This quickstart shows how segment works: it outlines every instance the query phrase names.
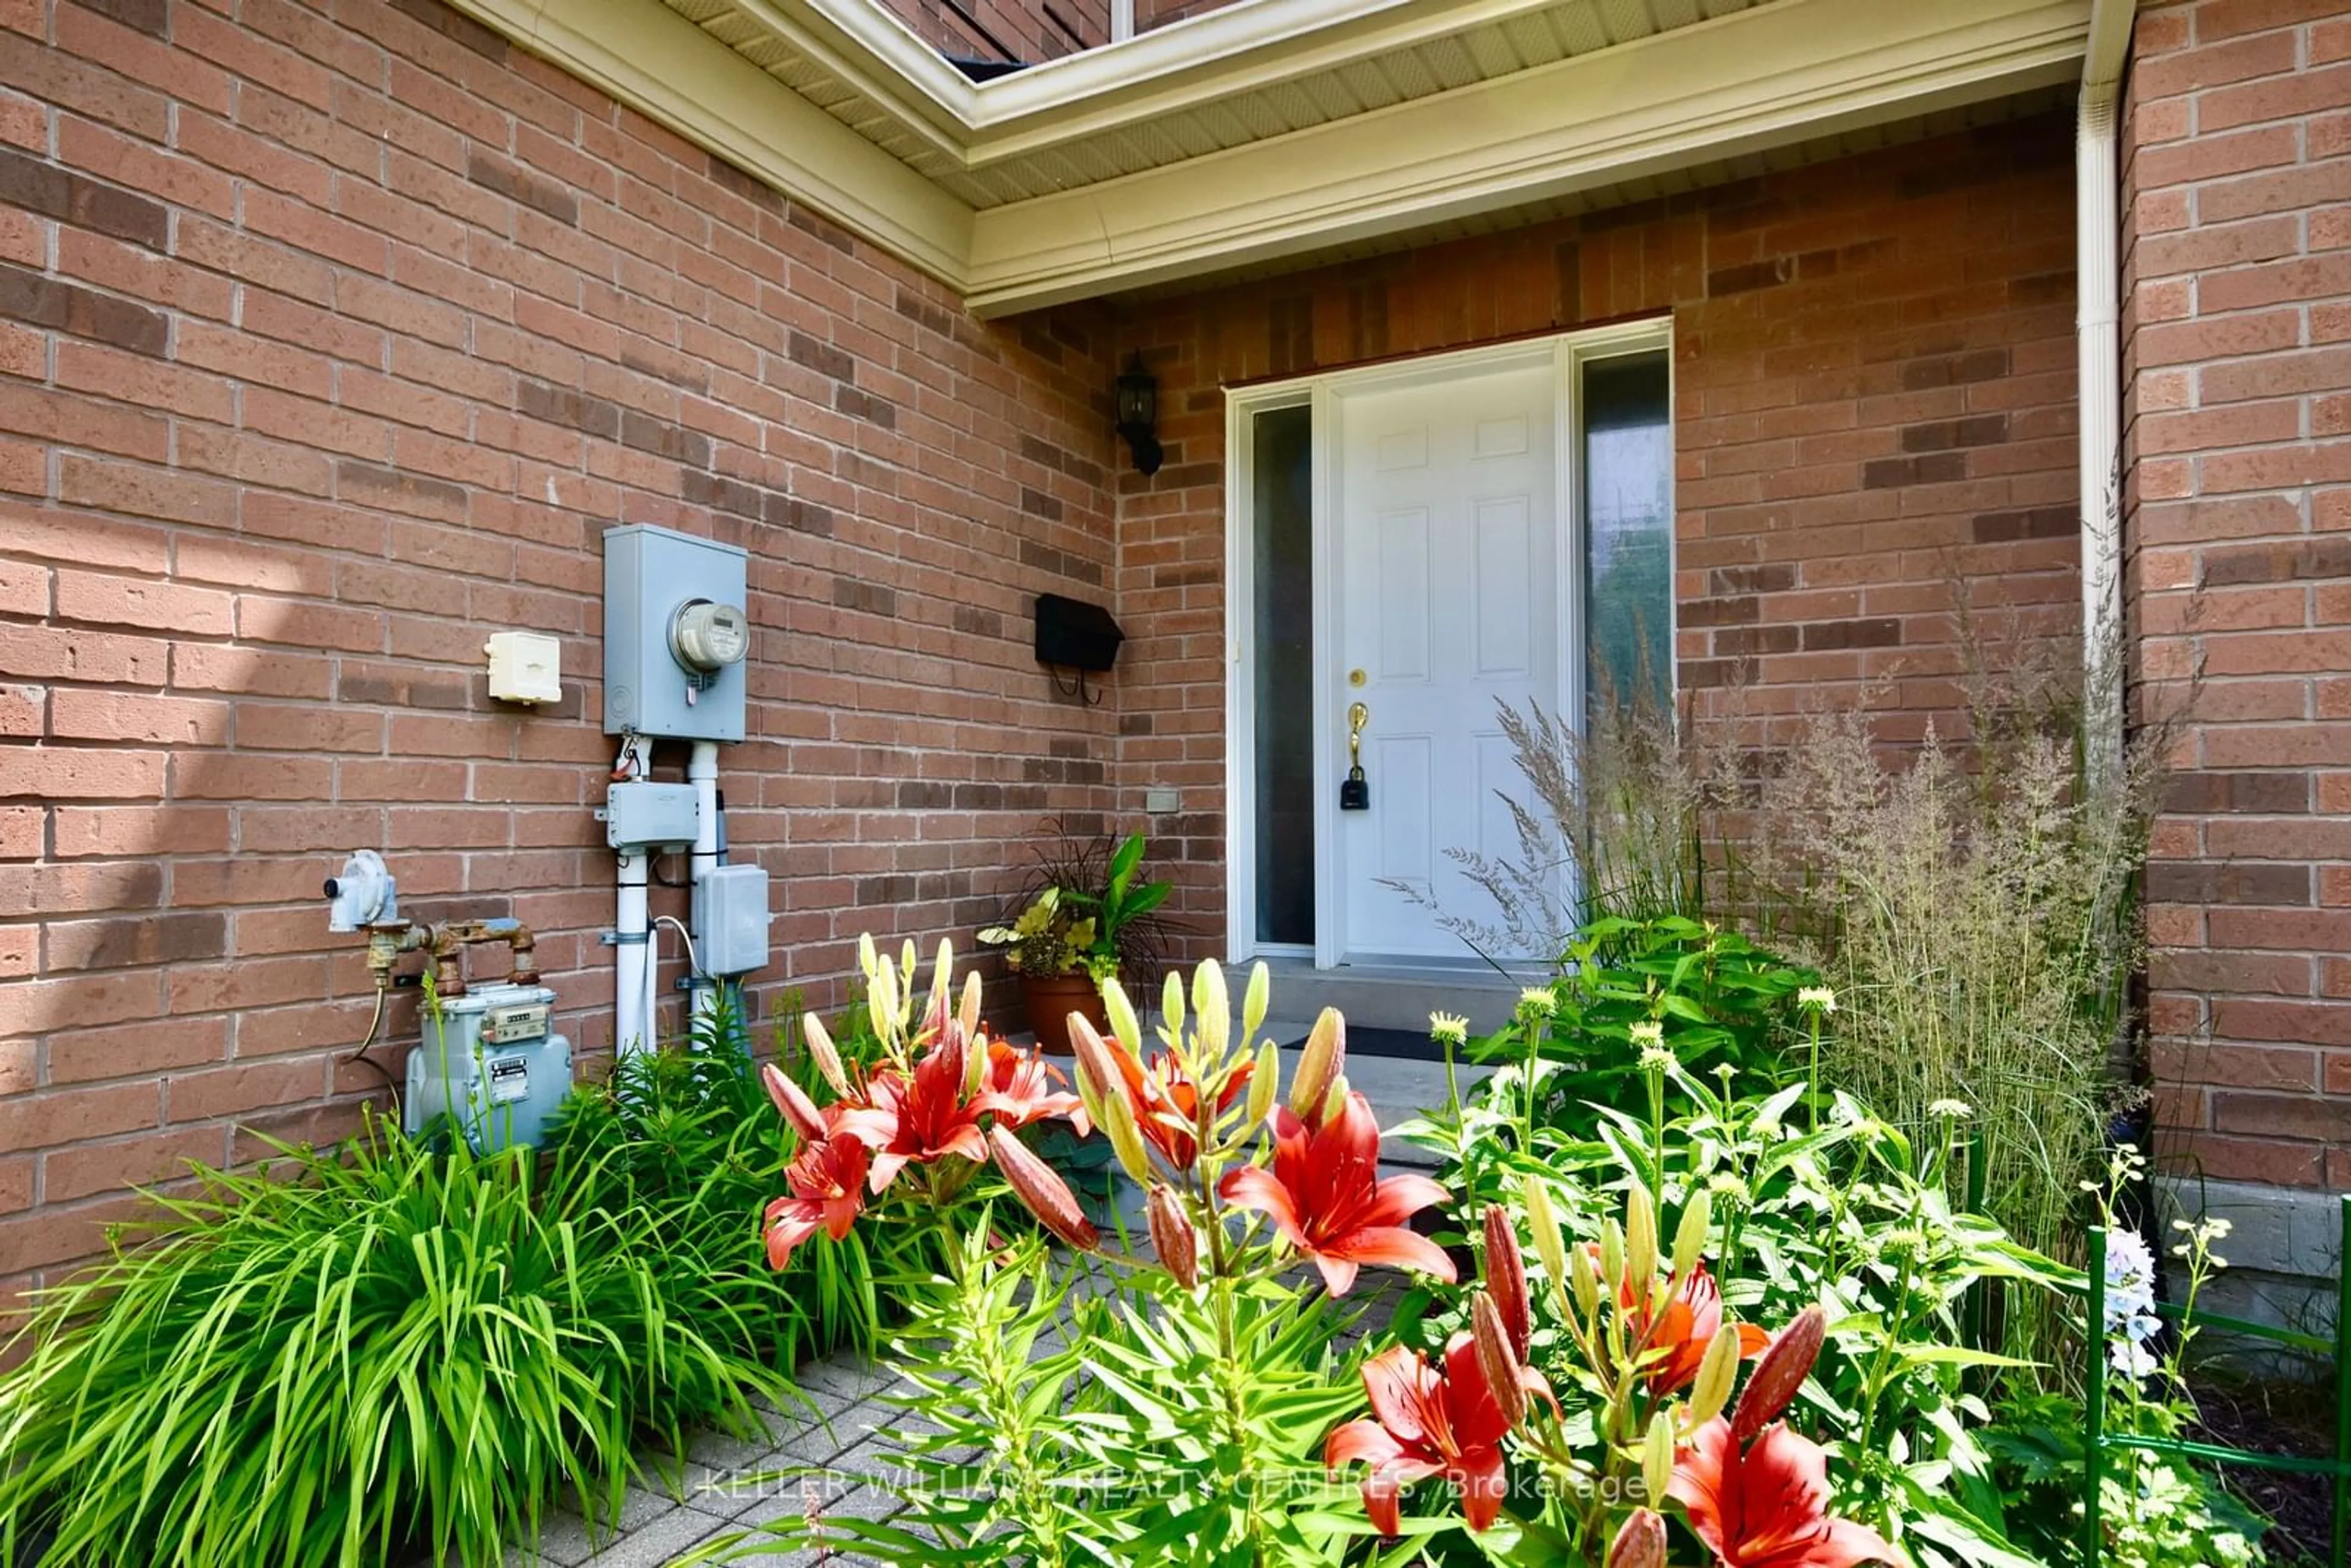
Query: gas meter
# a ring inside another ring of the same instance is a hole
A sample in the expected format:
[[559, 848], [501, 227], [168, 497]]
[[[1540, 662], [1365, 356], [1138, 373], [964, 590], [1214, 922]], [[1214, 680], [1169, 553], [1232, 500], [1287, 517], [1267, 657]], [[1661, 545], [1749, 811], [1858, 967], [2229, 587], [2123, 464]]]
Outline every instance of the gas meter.
[[551, 1029], [554, 991], [542, 986], [496, 982], [468, 986], [464, 994], [440, 1001], [440, 1018], [424, 1017], [422, 1041], [409, 1053], [402, 1102], [405, 1131], [417, 1134], [435, 1117], [447, 1113], [477, 1153], [517, 1145], [536, 1146], [572, 1083], [572, 1053], [569, 1040]]

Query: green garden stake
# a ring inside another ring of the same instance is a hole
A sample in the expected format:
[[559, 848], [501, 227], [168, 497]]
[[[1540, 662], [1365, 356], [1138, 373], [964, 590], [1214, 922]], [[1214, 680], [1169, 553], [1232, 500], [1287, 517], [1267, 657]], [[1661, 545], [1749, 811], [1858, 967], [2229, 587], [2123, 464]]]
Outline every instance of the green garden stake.
[[2333, 1560], [2338, 1565], [2351, 1561], [2346, 1546], [2351, 1546], [2351, 1193], [2341, 1197], [2340, 1250], [2338, 1254], [2337, 1316], [2335, 1327], [2336, 1400], [2335, 1470], [2333, 1479], [2332, 1534]]
[[2105, 1331], [2106, 1231], [2104, 1227], [2091, 1227], [2088, 1232], [2087, 1280], [2088, 1309], [2085, 1333], [2088, 1344], [2088, 1366], [2084, 1401], [2085, 1482], [2085, 1480], [2082, 1568], [2097, 1568], [2102, 1548], [2101, 1500], [2106, 1361]]

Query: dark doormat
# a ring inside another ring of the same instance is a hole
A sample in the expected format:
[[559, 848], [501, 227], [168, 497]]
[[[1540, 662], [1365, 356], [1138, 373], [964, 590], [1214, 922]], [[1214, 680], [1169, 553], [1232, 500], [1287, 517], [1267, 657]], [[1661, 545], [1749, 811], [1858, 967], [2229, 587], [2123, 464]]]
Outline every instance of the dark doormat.
[[[1346, 1030], [1345, 1044], [1349, 1054], [1437, 1061], [1443, 1061], [1444, 1050], [1423, 1030], [1351, 1025]], [[1291, 1050], [1303, 1047], [1306, 1036], [1284, 1043]]]

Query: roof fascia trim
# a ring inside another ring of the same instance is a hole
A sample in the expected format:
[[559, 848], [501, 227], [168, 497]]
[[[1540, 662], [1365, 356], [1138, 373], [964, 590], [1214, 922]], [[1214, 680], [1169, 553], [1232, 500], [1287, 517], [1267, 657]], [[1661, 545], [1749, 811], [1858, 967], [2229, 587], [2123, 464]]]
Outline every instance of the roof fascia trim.
[[974, 214], [970, 207], [655, 0], [451, 0], [457, 9], [693, 142], [820, 211], [891, 253], [958, 288], [967, 287]]
[[1882, 0], [1786, 1], [1428, 99], [1159, 169], [976, 213], [967, 303], [980, 315], [1002, 314], [1199, 274], [1603, 185], [1714, 157], [1752, 152], [2073, 78], [2084, 56], [2088, 0], [1938, 0], [1932, 5], [1890, 5]]

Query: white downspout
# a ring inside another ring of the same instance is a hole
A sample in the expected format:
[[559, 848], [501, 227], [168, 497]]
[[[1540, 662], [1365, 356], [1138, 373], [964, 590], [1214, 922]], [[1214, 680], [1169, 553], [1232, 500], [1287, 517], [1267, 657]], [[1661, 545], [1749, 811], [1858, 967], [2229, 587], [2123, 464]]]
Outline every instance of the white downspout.
[[[718, 783], [718, 742], [701, 740], [692, 743], [686, 776], [696, 793], [696, 836], [691, 854], [690, 877], [692, 889], [689, 914], [695, 952], [702, 950], [706, 936], [703, 883], [718, 863], [719, 848]], [[693, 988], [691, 1024], [697, 1025], [716, 1008], [717, 992], [716, 984], [697, 984]]]
[[2120, 763], [2124, 729], [2120, 415], [2118, 131], [2120, 88], [2133, 32], [2137, 0], [2093, 0], [2079, 104], [2076, 138], [2079, 463], [2086, 759], [2093, 780], [2113, 777]]
[[1123, 42], [1135, 36], [1135, 0], [1111, 0], [1110, 16], [1110, 42]]

